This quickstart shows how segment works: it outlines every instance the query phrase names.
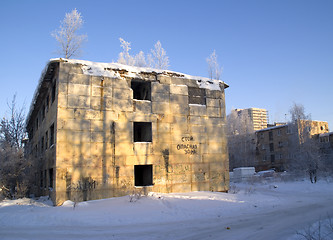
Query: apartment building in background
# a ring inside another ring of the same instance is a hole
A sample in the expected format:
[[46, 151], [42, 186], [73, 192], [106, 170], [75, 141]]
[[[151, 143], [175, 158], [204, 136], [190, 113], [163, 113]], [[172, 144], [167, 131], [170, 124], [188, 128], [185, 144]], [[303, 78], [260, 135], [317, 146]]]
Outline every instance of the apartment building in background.
[[[296, 157], [295, 154], [298, 146], [304, 143], [304, 139], [308, 139], [309, 136], [313, 141], [317, 141], [319, 143], [318, 136], [320, 136], [320, 141], [324, 142], [329, 142], [329, 132], [328, 123], [324, 121], [299, 120], [294, 124], [282, 124], [276, 123], [275, 125], [268, 128], [256, 131], [256, 155], [254, 164], [257, 171], [272, 169], [276, 169], [278, 171], [284, 171], [289, 163]], [[320, 148], [319, 144], [318, 148]]]
[[236, 111], [238, 115], [239, 116], [243, 115], [243, 114], [248, 116], [252, 123], [253, 130], [255, 131], [267, 128], [268, 120], [268, 113], [266, 109], [254, 108], [248, 108], [246, 109], [234, 109], [234, 111]]

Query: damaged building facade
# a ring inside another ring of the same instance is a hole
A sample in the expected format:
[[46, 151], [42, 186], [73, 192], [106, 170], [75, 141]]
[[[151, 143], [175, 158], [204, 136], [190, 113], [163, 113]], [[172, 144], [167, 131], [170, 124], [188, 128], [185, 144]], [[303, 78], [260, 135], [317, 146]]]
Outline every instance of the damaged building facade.
[[229, 186], [229, 175], [228, 156], [225, 130], [226, 122], [224, 89], [228, 86], [221, 81], [206, 79], [169, 71], [134, 67], [113, 63], [99, 63], [77, 60], [54, 59], [49, 61], [42, 74], [31, 105], [26, 124], [29, 140], [26, 146], [26, 153], [34, 159], [35, 181], [32, 192], [37, 196], [50, 195], [55, 205], [62, 204], [65, 200], [80, 201], [113, 197], [126, 195], [137, 189], [156, 192], [227, 191]]

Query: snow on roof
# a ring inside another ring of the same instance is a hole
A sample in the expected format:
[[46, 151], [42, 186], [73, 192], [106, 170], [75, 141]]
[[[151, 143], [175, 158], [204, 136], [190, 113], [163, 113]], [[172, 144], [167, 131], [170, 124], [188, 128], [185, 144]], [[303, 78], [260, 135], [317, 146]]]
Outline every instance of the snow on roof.
[[288, 126], [288, 124], [284, 124], [286, 125], [280, 125], [266, 128], [255, 131], [258, 132], [270, 130], [281, 128]]
[[329, 132], [327, 133], [323, 133], [319, 134], [319, 137], [327, 137], [333, 135], [333, 132]]
[[[68, 59], [58, 58], [54, 58], [49, 60], [47, 64], [43, 70], [36, 89], [34, 93], [32, 102], [30, 106], [29, 112], [27, 116], [27, 120], [29, 120], [36, 103], [39, 92], [45, 77], [48, 72], [50, 67], [52, 63], [62, 62], [66, 62], [74, 64], [80, 64], [83, 74], [94, 76], [103, 76], [113, 78], [123, 78], [124, 76], [132, 78], [140, 77], [141, 74], [148, 73], [153, 73], [159, 75], [163, 75], [181, 78], [195, 80], [199, 88], [221, 91], [220, 84], [222, 84], [225, 88], [229, 87], [226, 83], [221, 80], [212, 79], [203, 77], [189, 75], [181, 73], [168, 70], [163, 70], [145, 67], [138, 67], [126, 65], [118, 63], [109, 63], [93, 62], [84, 60]], [[119, 70], [124, 70], [125, 74], [120, 75]], [[26, 126], [28, 123], [26, 121]]]
[[221, 80], [217, 80], [203, 77], [189, 75], [173, 71], [167, 70], [156, 69], [147, 67], [138, 67], [126, 65], [118, 63], [107, 63], [93, 62], [84, 60], [66, 59], [57, 58], [49, 60], [52, 62], [57, 62], [62, 61], [70, 63], [82, 65], [82, 69], [84, 74], [95, 76], [102, 76], [116, 78], [121, 78], [119, 71], [114, 70], [126, 70], [125, 76], [130, 78], [134, 78], [139, 76], [143, 73], [154, 73], [160, 75], [175, 76], [181, 78], [195, 80], [200, 88], [203, 88], [211, 90], [217, 90], [221, 91], [220, 83], [225, 85], [225, 88], [229, 86]]

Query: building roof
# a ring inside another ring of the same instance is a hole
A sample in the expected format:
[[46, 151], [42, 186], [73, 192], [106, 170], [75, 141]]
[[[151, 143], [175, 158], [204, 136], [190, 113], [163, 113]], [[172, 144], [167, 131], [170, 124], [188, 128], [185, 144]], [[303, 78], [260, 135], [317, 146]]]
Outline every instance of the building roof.
[[225, 88], [230, 87], [224, 81], [202, 77], [188, 75], [183, 73], [176, 72], [168, 70], [163, 70], [151, 68], [143, 67], [138, 67], [132, 66], [116, 63], [106, 63], [94, 62], [82, 60], [69, 59], [57, 58], [53, 58], [55, 59], [50, 59], [42, 72], [36, 89], [34, 93], [33, 99], [26, 119], [26, 126], [30, 118], [35, 107], [39, 93], [41, 89], [47, 86], [46, 82], [51, 81], [56, 64], [60, 62], [65, 62], [73, 64], [77, 64], [81, 66], [83, 74], [94, 76], [101, 76], [121, 79], [126, 77], [129, 78], [142, 78], [142, 75], [150, 74], [163, 76], [174, 77], [193, 80], [197, 83], [198, 87], [211, 90], [216, 90], [221, 91], [221, 85]]
[[[168, 70], [163, 70], [145, 67], [138, 67], [126, 65], [118, 63], [103, 63], [87, 61], [83, 60], [65, 59], [58, 58], [56, 59], [51, 59], [50, 62], [59, 61], [82, 65], [81, 66], [82, 70], [84, 74], [95, 76], [102, 76], [114, 78], [121, 78], [126, 77], [133, 78], [140, 77], [141, 74], [150, 73], [158, 75], [163, 75], [167, 76], [187, 79], [196, 80], [199, 87], [212, 90], [220, 90], [220, 84], [224, 83], [224, 88], [230, 87], [226, 83], [221, 80], [217, 80], [203, 77], [195, 76]], [[119, 73], [122, 72], [122, 74]]]
[[333, 132], [329, 132], [327, 133], [323, 133], [319, 134], [319, 137], [325, 137], [333, 135]]
[[255, 131], [257, 132], [260, 132], [267, 131], [280, 128], [286, 127], [289, 125], [287, 124], [285, 125], [280, 125], [266, 128], [259, 130]]

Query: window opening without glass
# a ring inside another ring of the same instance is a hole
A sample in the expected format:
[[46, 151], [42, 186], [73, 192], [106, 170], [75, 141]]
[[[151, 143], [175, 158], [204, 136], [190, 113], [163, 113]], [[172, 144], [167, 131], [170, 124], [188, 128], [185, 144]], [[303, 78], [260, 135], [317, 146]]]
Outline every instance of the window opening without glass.
[[134, 142], [152, 142], [152, 123], [150, 122], [134, 122], [133, 128], [134, 136]]
[[153, 165], [135, 165], [134, 168], [135, 186], [149, 186], [153, 185]]
[[151, 82], [143, 81], [132, 80], [131, 83], [131, 87], [133, 91], [133, 99], [140, 100], [147, 100], [151, 101]]
[[188, 87], [188, 90], [189, 104], [193, 104], [206, 105], [206, 93], [205, 89], [192, 87]]

